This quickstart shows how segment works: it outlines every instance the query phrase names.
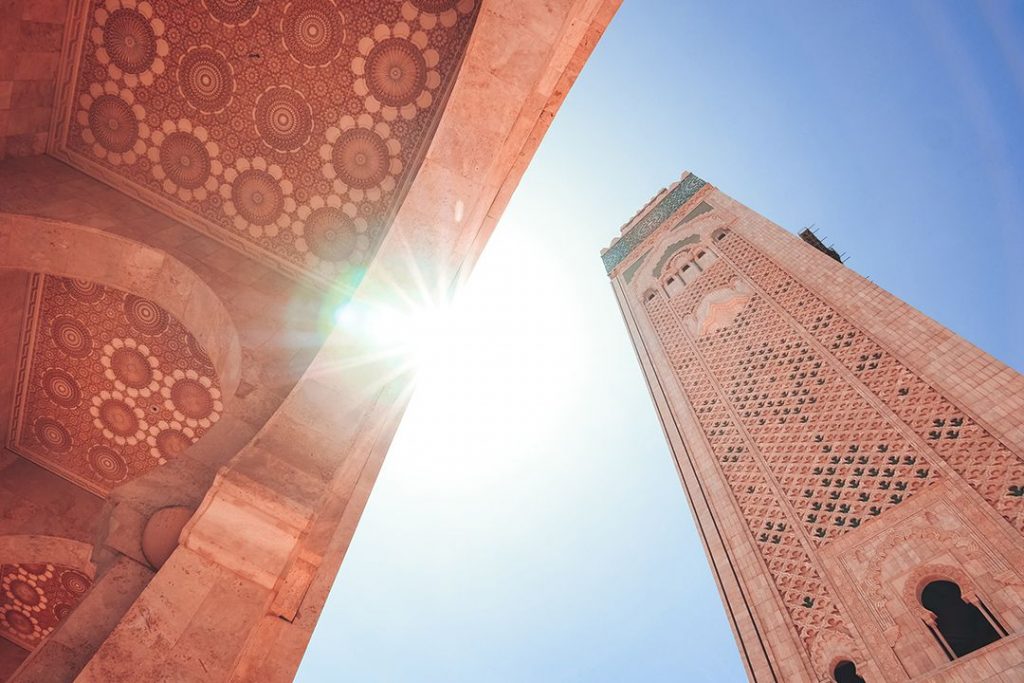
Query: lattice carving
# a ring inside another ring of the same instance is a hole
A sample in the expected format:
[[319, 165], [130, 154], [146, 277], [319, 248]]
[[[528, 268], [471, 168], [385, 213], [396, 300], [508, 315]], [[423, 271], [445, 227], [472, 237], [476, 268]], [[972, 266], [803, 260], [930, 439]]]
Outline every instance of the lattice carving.
[[[722, 388], [786, 498], [801, 517], [806, 533], [818, 545], [879, 515], [905, 499], [936, 476], [926, 457], [916, 451], [834, 368], [817, 355], [797, 329], [776, 312], [762, 297], [754, 295], [730, 325], [700, 336], [695, 342], [715, 381]], [[672, 298], [669, 303], [679, 319], [700, 314], [699, 297], [722, 282], [740, 277], [727, 263], [717, 262], [681, 296]]]
[[866, 333], [837, 312], [808, 289], [797, 282], [758, 250], [735, 234], [719, 246], [735, 263], [742, 263], [746, 274], [775, 300], [842, 364], [847, 368], [962, 477], [1016, 529], [1024, 532], [1024, 462], [962, 410], [886, 351]]
[[[825, 631], [844, 632], [843, 621], [833, 598], [800, 539], [793, 519], [782, 505], [776, 491], [758, 461], [757, 449], [738, 428], [710, 378], [693, 352], [694, 346], [679, 324], [667, 301], [661, 295], [644, 302], [650, 318], [693, 408], [778, 592], [804, 645], [810, 650], [817, 637]], [[672, 303], [689, 300], [692, 305], [729, 280], [730, 272], [716, 264]]]

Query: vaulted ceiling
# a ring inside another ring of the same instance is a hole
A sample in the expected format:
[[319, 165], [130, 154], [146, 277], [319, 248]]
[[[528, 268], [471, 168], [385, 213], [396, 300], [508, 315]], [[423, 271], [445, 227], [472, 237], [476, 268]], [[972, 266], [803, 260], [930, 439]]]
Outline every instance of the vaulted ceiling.
[[217, 374], [207, 354], [179, 321], [153, 302], [116, 289], [90, 282], [45, 276], [34, 276], [25, 326], [24, 343], [13, 415], [12, 450], [99, 495], [176, 457], [205, 433], [224, 411]]
[[270, 2], [255, 0], [72, 0], [79, 3], [77, 19], [82, 31], [60, 84], [63, 121], [55, 151], [77, 167], [293, 277], [328, 286], [355, 282], [386, 232], [422, 159], [465, 51], [479, 3], [474, 0], [298, 0]]
[[92, 584], [92, 580], [85, 574], [71, 567], [57, 564], [0, 564], [0, 635], [28, 650], [35, 648], [74, 608]]

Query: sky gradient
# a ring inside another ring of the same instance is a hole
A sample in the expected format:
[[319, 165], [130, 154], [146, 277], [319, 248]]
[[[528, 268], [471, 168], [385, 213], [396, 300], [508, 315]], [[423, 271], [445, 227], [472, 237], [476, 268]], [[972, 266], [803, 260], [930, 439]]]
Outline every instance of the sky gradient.
[[419, 682], [738, 681], [745, 677], [702, 548], [598, 254], [624, 222], [658, 190], [689, 169], [792, 232], [810, 224], [849, 258], [849, 266], [1018, 370], [1024, 367], [1024, 4], [1013, 2], [703, 2], [627, 0], [570, 93], [455, 307], [444, 340], [429, 358], [299, 672], [299, 681]]

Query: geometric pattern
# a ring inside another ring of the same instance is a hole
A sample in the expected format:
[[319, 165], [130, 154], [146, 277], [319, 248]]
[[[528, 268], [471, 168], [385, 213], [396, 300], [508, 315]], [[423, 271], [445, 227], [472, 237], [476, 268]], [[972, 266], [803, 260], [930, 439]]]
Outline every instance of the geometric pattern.
[[939, 392], [897, 360], [868, 335], [826, 305], [822, 300], [784, 273], [780, 268], [742, 239], [738, 238], [722, 248], [736, 262], [743, 263], [747, 274], [789, 311], [794, 318], [928, 446], [930, 450], [947, 463], [1017, 530], [1024, 531], [1024, 461]]
[[221, 417], [223, 406], [218, 377], [206, 352], [178, 320], [150, 300], [91, 282], [48, 276], [35, 276], [31, 295], [21, 381], [14, 411], [12, 450], [104, 497], [113, 488], [175, 458], [205, 433]]
[[[787, 304], [800, 302], [767, 299], [753, 289], [756, 284], [772, 294], [782, 290], [774, 279], [792, 280], [779, 268], [766, 278], [754, 279], [746, 268], [758, 257], [735, 245], [743, 245], [739, 237], [727, 232], [713, 247], [745, 268], [741, 273], [726, 259], [717, 260], [680, 291], [645, 300], [648, 313], [727, 482], [794, 625], [809, 652], [821, 631], [845, 634], [836, 601], [812, 559], [813, 550], [879, 516], [939, 478], [929, 454], [908, 441], [897, 426], [845, 377], [837, 359], [819, 351], [809, 331], [788, 317]], [[715, 296], [731, 304], [713, 325], [707, 323]], [[686, 319], [704, 321], [698, 326], [685, 324]]]
[[[834, 600], [811, 559], [811, 555], [798, 530], [797, 521], [788, 513], [766, 474], [762, 460], [757, 456], [755, 443], [743, 432], [723, 396], [703, 367], [691, 336], [685, 332], [671, 303], [662, 295], [644, 301], [648, 316], [713, 452], [719, 460], [718, 465], [742, 513], [757, 548], [771, 575], [778, 593], [805, 646], [810, 649], [817, 635], [826, 628], [834, 628], [842, 623]], [[711, 283], [717, 269], [720, 274], [730, 275], [716, 263], [707, 273], [684, 290], [683, 296], [705, 281], [710, 282], [706, 287], [716, 289], [721, 283]]]
[[73, 568], [61, 565], [45, 564], [0, 564], [0, 636], [30, 651], [34, 649], [75, 607], [92, 584], [88, 576]]
[[137, 195], [154, 197], [178, 217], [289, 273], [306, 275], [324, 284], [359, 274], [385, 233], [424, 154], [469, 39], [479, 5], [478, 0], [390, 0], [367, 2], [324, 0], [207, 0], [183, 3], [172, 0], [82, 0], [86, 17], [63, 148], [100, 169], [107, 179]]
[[630, 254], [635, 247], [640, 244], [704, 186], [706, 182], [691, 172], [670, 191], [641, 219], [624, 235], [608, 248], [602, 255], [602, 260], [608, 274]]
[[839, 637], [847, 637], [837, 602], [813, 558], [816, 549], [882, 515], [942, 477], [935, 464], [943, 459], [1018, 529], [1024, 529], [1024, 462], [856, 327], [738, 235], [728, 232], [707, 247], [725, 256], [704, 269], [696, 279], [666, 296], [663, 290], [642, 297], [648, 316], [769, 572], [787, 612], [809, 652], [824, 629]]

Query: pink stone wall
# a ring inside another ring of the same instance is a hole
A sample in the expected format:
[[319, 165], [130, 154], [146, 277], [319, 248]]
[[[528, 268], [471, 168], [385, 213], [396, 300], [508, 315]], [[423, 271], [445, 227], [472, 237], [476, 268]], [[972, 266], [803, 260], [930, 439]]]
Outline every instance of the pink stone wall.
[[9, 156], [26, 156], [40, 154], [45, 151], [60, 55], [67, 4], [67, 0], [6, 0], [0, 4], [0, 159]]
[[64, 479], [6, 450], [0, 450], [0, 535], [11, 535], [15, 534], [56, 536], [90, 543], [94, 540], [96, 519], [103, 506], [103, 500]]

